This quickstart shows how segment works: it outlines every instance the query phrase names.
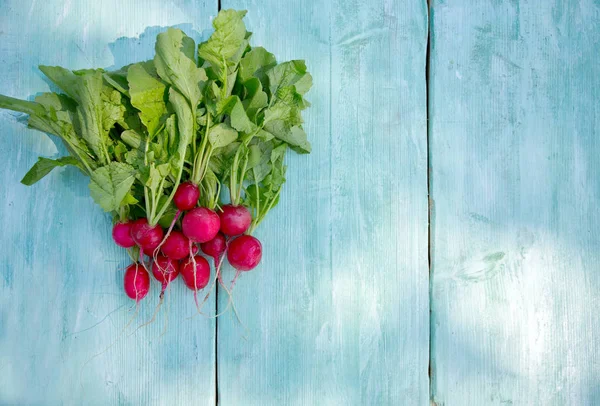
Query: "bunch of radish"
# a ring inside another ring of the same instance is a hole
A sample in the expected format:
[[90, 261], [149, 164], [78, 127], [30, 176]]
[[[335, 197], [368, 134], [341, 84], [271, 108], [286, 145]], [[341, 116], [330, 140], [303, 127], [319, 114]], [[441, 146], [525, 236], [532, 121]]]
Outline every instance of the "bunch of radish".
[[[289, 149], [302, 154], [310, 153], [310, 144], [302, 126], [302, 111], [310, 105], [304, 97], [312, 85], [312, 79], [301, 59], [278, 63], [273, 55], [261, 47], [252, 47], [243, 19], [246, 11], [222, 10], [213, 21], [214, 33], [196, 47], [194, 40], [178, 29], [171, 28], [157, 35], [155, 59], [126, 66], [118, 70], [89, 69], [74, 71], [55, 66], [40, 66], [41, 70], [63, 93], [40, 93], [32, 102], [0, 95], [0, 107], [29, 114], [28, 126], [61, 138], [69, 155], [57, 158], [40, 157], [21, 182], [27, 185], [37, 182], [57, 167], [74, 166], [90, 179], [90, 193], [95, 202], [113, 217], [112, 237], [117, 245], [127, 249], [133, 262], [124, 272], [124, 290], [128, 297], [138, 302], [148, 295], [152, 278], [160, 288], [160, 304], [168, 286], [179, 278], [193, 293], [197, 304], [197, 292], [217, 282], [230, 293], [240, 273], [256, 268], [262, 257], [262, 243], [252, 235], [267, 213], [278, 204], [285, 178], [284, 158]], [[227, 287], [220, 269], [227, 261], [237, 271]]]
[[[127, 268], [124, 278], [124, 288], [127, 295], [138, 302], [147, 295], [150, 289], [150, 277], [144, 258], [144, 254], [152, 258], [152, 274], [161, 285], [163, 294], [168, 285], [180, 275], [186, 287], [195, 292], [204, 288], [208, 285], [211, 273], [210, 265], [204, 256], [198, 255], [198, 244], [205, 255], [213, 259], [217, 278], [222, 285], [223, 282], [219, 272], [224, 254], [233, 268], [237, 271], [232, 282], [232, 288], [240, 272], [250, 271], [258, 265], [262, 257], [262, 246], [260, 241], [253, 236], [246, 234], [252, 223], [252, 216], [249, 209], [242, 205], [224, 205], [216, 212], [209, 208], [198, 206], [200, 195], [199, 187], [190, 182], [184, 182], [178, 186], [173, 199], [177, 212], [173, 221], [166, 234], [160, 225], [151, 226], [146, 218], [115, 223], [112, 232], [113, 239], [118, 246], [129, 249], [138, 248], [140, 260]], [[174, 228], [182, 212], [184, 213], [179, 229]]]

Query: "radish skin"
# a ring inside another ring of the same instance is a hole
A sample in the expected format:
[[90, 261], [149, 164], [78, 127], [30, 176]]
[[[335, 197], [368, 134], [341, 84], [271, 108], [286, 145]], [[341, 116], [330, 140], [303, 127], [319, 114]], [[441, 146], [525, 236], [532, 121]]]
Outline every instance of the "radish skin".
[[177, 278], [180, 271], [178, 262], [160, 254], [154, 261], [152, 268], [153, 274], [156, 280], [160, 282], [162, 286], [162, 292], [164, 292], [170, 282]]
[[233, 236], [240, 235], [246, 232], [250, 226], [252, 221], [252, 217], [250, 211], [245, 207], [240, 205], [236, 206], [232, 205], [224, 205], [219, 213], [220, 221], [220, 229], [222, 233], [228, 236]]
[[127, 268], [124, 277], [124, 289], [128, 297], [135, 300], [137, 303], [147, 295], [150, 287], [150, 278], [148, 273], [139, 263], [134, 263]]
[[131, 235], [136, 244], [141, 248], [146, 255], [153, 256], [153, 252], [160, 244], [164, 235], [163, 229], [159, 225], [149, 226], [147, 218], [141, 218], [132, 223]]
[[130, 248], [135, 246], [136, 244], [131, 235], [132, 222], [117, 222], [113, 227], [112, 231], [112, 235], [113, 239], [118, 246], [125, 248]]
[[202, 289], [207, 286], [210, 278], [210, 266], [207, 260], [204, 257], [196, 255], [191, 257], [180, 264], [180, 273], [185, 285], [190, 289], [196, 291]]
[[162, 245], [161, 250], [164, 255], [169, 258], [173, 260], [180, 260], [190, 255], [189, 240], [182, 232], [178, 231], [172, 231], [168, 236]]
[[179, 185], [174, 196], [173, 201], [176, 207], [181, 211], [185, 211], [193, 209], [197, 205], [200, 195], [200, 191], [197, 185], [195, 185], [191, 182], [185, 182]]
[[218, 215], [213, 211], [204, 207], [199, 207], [187, 212], [184, 217], [182, 223], [182, 229], [185, 236], [193, 242], [204, 243], [213, 239], [219, 231], [220, 225], [220, 220]]
[[215, 263], [215, 268], [219, 265], [217, 263], [223, 254], [226, 250], [227, 246], [227, 242], [225, 236], [219, 232], [213, 239], [200, 245], [201, 250], [208, 256], [214, 259]]
[[243, 235], [234, 239], [229, 245], [227, 251], [227, 257], [230, 264], [239, 271], [247, 271], [251, 270], [257, 266], [261, 260], [262, 256], [262, 245], [258, 239], [249, 235]]

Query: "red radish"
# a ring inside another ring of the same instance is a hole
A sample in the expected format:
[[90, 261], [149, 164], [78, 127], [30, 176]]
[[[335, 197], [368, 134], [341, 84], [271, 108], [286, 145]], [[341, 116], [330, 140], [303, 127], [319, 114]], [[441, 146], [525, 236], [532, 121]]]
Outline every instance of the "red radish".
[[210, 266], [207, 260], [201, 256], [195, 256], [187, 259], [180, 264], [180, 272], [184, 282], [187, 287], [192, 290], [200, 290], [207, 286], [210, 278]]
[[205, 243], [201, 244], [201, 250], [207, 255], [211, 257], [215, 260], [215, 265], [218, 261], [218, 260], [225, 251], [226, 249], [226, 240], [223, 234], [219, 233], [213, 239]]
[[242, 235], [233, 240], [229, 245], [227, 249], [227, 257], [230, 264], [239, 271], [248, 271], [256, 267], [260, 261], [262, 256], [262, 246], [259, 240], [252, 236], [248, 235]]
[[164, 291], [169, 283], [173, 280], [176, 279], [180, 271], [178, 262], [162, 255], [158, 255], [154, 262], [152, 267], [152, 271], [154, 276], [162, 285], [162, 290]]
[[147, 255], [152, 256], [154, 251], [160, 244], [163, 238], [163, 229], [158, 225], [150, 226], [146, 218], [142, 218], [133, 222], [131, 229], [131, 235], [136, 244], [142, 248], [143, 252]]
[[128, 297], [135, 300], [138, 302], [146, 296], [150, 287], [150, 278], [148, 272], [138, 263], [134, 263], [127, 268], [124, 277], [124, 289]]
[[184, 258], [190, 255], [189, 239], [180, 231], [172, 231], [166, 239], [161, 248], [164, 255], [169, 258], [175, 260], [179, 260]]
[[130, 248], [136, 245], [136, 244], [131, 235], [132, 222], [117, 222], [113, 227], [112, 236], [116, 244], [121, 247], [126, 248]]
[[224, 205], [221, 212], [219, 213], [220, 221], [220, 229], [223, 234], [230, 236], [240, 235], [247, 231], [252, 221], [252, 217], [250, 212], [246, 207], [242, 206]]
[[185, 182], [180, 184], [177, 189], [173, 198], [173, 201], [176, 207], [181, 211], [186, 211], [192, 209], [197, 205], [200, 195], [200, 191], [197, 185], [190, 182]]
[[218, 215], [213, 211], [207, 208], [199, 207], [187, 212], [184, 217], [182, 223], [182, 228], [184, 235], [194, 242], [203, 243], [210, 241], [217, 235], [220, 227], [220, 220]]

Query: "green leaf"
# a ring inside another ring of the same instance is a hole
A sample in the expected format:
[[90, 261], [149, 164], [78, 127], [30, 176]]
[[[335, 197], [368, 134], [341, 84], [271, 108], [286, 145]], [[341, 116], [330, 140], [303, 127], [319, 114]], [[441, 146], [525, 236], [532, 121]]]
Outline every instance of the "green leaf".
[[174, 28], [170, 28], [165, 32], [158, 34], [155, 48], [156, 50], [154, 61], [158, 74], [164, 81], [173, 86], [189, 101], [190, 105], [195, 111], [202, 95], [202, 88], [208, 79], [203, 68], [197, 67], [194, 56], [195, 50], [194, 41], [180, 30]]
[[126, 108], [122, 100], [121, 95], [122, 94], [108, 86], [103, 86], [101, 95], [102, 103], [102, 125], [105, 134], [108, 134], [110, 130], [114, 127], [115, 123], [123, 121], [126, 112]]
[[90, 155], [87, 146], [76, 134], [73, 125], [75, 106], [75, 102], [65, 95], [59, 95], [55, 93], [44, 93], [37, 96], [34, 102], [20, 100], [5, 96], [0, 95], [0, 108], [4, 108], [29, 114], [28, 126], [47, 133], [53, 134], [63, 139], [67, 148], [72, 155], [76, 155], [91, 168], [95, 168], [96, 165]]
[[75, 166], [83, 170], [81, 163], [75, 157], [64, 157], [56, 159], [52, 159], [40, 157], [38, 160], [22, 179], [21, 183], [25, 185], [30, 186], [37, 182], [51, 172], [53, 168], [69, 165]]
[[249, 155], [247, 167], [248, 169], [248, 179], [253, 182], [256, 183], [260, 182], [267, 176], [271, 169], [271, 164], [270, 160], [273, 148], [273, 144], [270, 142], [262, 142], [249, 146]]
[[25, 113], [31, 115], [42, 115], [46, 112], [44, 108], [35, 102], [27, 101], [14, 98], [2, 95], [0, 95], [0, 108]]
[[125, 160], [128, 164], [137, 169], [142, 168], [145, 166], [144, 157], [144, 152], [140, 149], [133, 149], [125, 153]]
[[226, 124], [222, 123], [211, 128], [208, 134], [209, 141], [213, 148], [222, 148], [232, 143], [237, 140], [238, 135], [237, 131]]
[[286, 144], [282, 144], [272, 149], [270, 160], [271, 163], [275, 163], [279, 161], [280, 160], [282, 161], [285, 155], [285, 153], [287, 149], [287, 145]]
[[131, 103], [136, 109], [140, 111], [140, 118], [142, 122], [146, 127], [151, 138], [155, 135], [157, 131], [166, 118], [167, 112], [167, 107], [165, 102], [167, 85], [158, 77], [156, 70], [152, 61], [135, 64], [130, 66], [127, 77], [131, 99]]
[[216, 174], [222, 175], [230, 170], [231, 162], [238, 148], [240, 147], [241, 143], [236, 141], [222, 148], [215, 149], [211, 158], [209, 162], [209, 168]]
[[249, 133], [253, 131], [256, 127], [248, 117], [243, 104], [238, 96], [231, 96], [220, 102], [217, 108], [218, 110], [218, 114], [227, 114], [229, 115], [232, 127], [241, 132]]
[[30, 115], [28, 125], [33, 128], [55, 135], [62, 138], [69, 152], [92, 170], [97, 166], [84, 139], [81, 138], [77, 135], [75, 125], [78, 125], [77, 115], [76, 110], [77, 106], [75, 102], [66, 95], [48, 92], [37, 95], [34, 101], [44, 109], [43, 113], [39, 112], [34, 115]]
[[307, 71], [305, 62], [301, 60], [292, 60], [294, 61], [285, 62], [278, 65], [267, 71], [267, 75], [269, 79], [269, 88], [272, 94], [276, 94], [279, 88], [284, 87], [295, 86], [296, 90], [299, 94], [304, 95], [312, 87], [312, 76]]
[[260, 111], [261, 110], [268, 105], [268, 98], [267, 94], [263, 90], [262, 84], [258, 78], [252, 78], [247, 80], [244, 84], [247, 91], [247, 95], [243, 102], [243, 103], [247, 116], [256, 123], [257, 121], [257, 116]]
[[214, 32], [211, 36], [208, 41], [200, 44], [198, 50], [199, 57], [208, 62], [211, 66], [218, 77], [223, 76], [223, 70], [228, 66], [237, 64], [247, 45], [248, 41], [246, 37], [247, 33], [245, 26], [242, 20], [247, 11], [230, 10], [221, 10], [217, 16], [213, 21]]
[[125, 159], [125, 155], [128, 151], [128, 149], [126, 145], [122, 142], [121, 141], [117, 141], [112, 147], [109, 151], [114, 160], [121, 162]]
[[264, 122], [267, 123], [273, 121], [280, 120], [285, 121], [289, 127], [296, 125], [302, 124], [301, 112], [303, 99], [300, 94], [298, 94], [293, 86], [280, 88], [274, 96], [274, 102], [271, 102], [272, 106], [265, 110]]
[[141, 148], [143, 137], [139, 134], [136, 132], [132, 130], [126, 130], [121, 133], [121, 138], [125, 144], [132, 148]]
[[103, 103], [102, 99], [103, 79], [102, 70], [90, 71], [80, 71], [76, 73], [60, 67], [40, 66], [40, 70], [52, 81], [77, 103], [77, 117], [79, 124], [81, 135], [94, 153], [100, 163], [108, 163], [107, 145], [109, 142], [108, 135], [103, 126]]
[[266, 72], [277, 64], [275, 56], [262, 47], [256, 47], [244, 55], [240, 62], [239, 73], [239, 79], [243, 83], [254, 77], [259, 79], [262, 83], [266, 83]]
[[122, 202], [129, 191], [135, 180], [135, 170], [131, 165], [117, 162], [112, 162], [107, 165], [96, 169], [91, 175], [91, 180], [89, 186], [93, 199], [107, 212], [118, 210]]
[[311, 146], [307, 139], [307, 135], [300, 125], [289, 128], [287, 124], [283, 121], [279, 120], [267, 123], [264, 129], [270, 133], [276, 138], [286, 142], [296, 152], [304, 154], [311, 152]]
[[144, 182], [149, 189], [154, 192], [158, 191], [160, 185], [163, 179], [167, 177], [170, 171], [170, 164], [165, 164], [155, 165], [153, 162], [148, 169], [148, 178]]
[[131, 193], [127, 193], [124, 198], [122, 202], [122, 205], [134, 205], [138, 203], [139, 201], [138, 199], [134, 197]]
[[169, 88], [169, 100], [176, 114], [179, 136], [176, 153], [175, 166], [180, 166], [186, 155], [186, 151], [192, 140], [194, 131], [194, 119], [192, 114], [192, 110], [181, 93], [173, 88]]
[[105, 72], [103, 75], [104, 79], [107, 83], [126, 96], [129, 97], [129, 87], [127, 79], [128, 69], [130, 65], [128, 65], [116, 71], [109, 72]]

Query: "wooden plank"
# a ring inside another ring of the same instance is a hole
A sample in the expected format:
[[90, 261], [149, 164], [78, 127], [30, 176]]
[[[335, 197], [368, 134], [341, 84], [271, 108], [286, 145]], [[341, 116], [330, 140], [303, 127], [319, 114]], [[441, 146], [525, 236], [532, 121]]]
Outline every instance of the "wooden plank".
[[[252, 41], [275, 53], [279, 60], [305, 59], [314, 77], [306, 126], [314, 149], [310, 156], [289, 156], [286, 187], [279, 205], [257, 232], [264, 245], [264, 260], [258, 270], [243, 274], [236, 286], [235, 301], [247, 330], [243, 330], [229, 314], [218, 321], [218, 397], [223, 405], [428, 405], [428, 303], [425, 54], [427, 31], [426, 5], [422, 0], [391, 1], [306, 0], [301, 2], [222, 0], [223, 8], [249, 9], [247, 24], [254, 33]], [[226, 298], [222, 291], [219, 297], [219, 308], [225, 307]]]
[[434, 0], [430, 81], [430, 145], [432, 169], [431, 189], [434, 201], [433, 224], [433, 395], [437, 405], [599, 405], [600, 345], [597, 309], [600, 298], [600, 214], [598, 210], [600, 167], [599, 163], [600, 93], [600, 11], [598, 1], [565, 2], [556, 0], [540, 2], [486, 0], [477, 2]]
[[[112, 244], [110, 220], [90, 198], [86, 179], [73, 169], [58, 170], [33, 187], [25, 187], [18, 181], [39, 156], [56, 156], [65, 150], [43, 134], [25, 128], [24, 123], [17, 123], [12, 113], [0, 112], [0, 151], [4, 159], [0, 169], [0, 246], [0, 404], [99, 404], [215, 404], [214, 322], [200, 317], [188, 320], [195, 310], [191, 294], [178, 282], [168, 300], [169, 326], [161, 338], [164, 318], [132, 335], [119, 335], [132, 314], [131, 302], [122, 292], [123, 267], [127, 265], [127, 254]], [[200, 33], [210, 28], [210, 16], [216, 15], [217, 1], [188, 1], [166, 2], [155, 0], [126, 1], [106, 0], [100, 2], [47, 0], [2, 0], [0, 7], [0, 93], [25, 98], [49, 88], [36, 69], [38, 64], [60, 65], [72, 68], [117, 66], [153, 57], [155, 36], [161, 27], [185, 23], [184, 29]], [[157, 285], [142, 305], [138, 316], [128, 333], [151, 317], [158, 299], [158, 289]], [[116, 338], [120, 338], [111, 349], [86, 364], [94, 355], [109, 346]]]

